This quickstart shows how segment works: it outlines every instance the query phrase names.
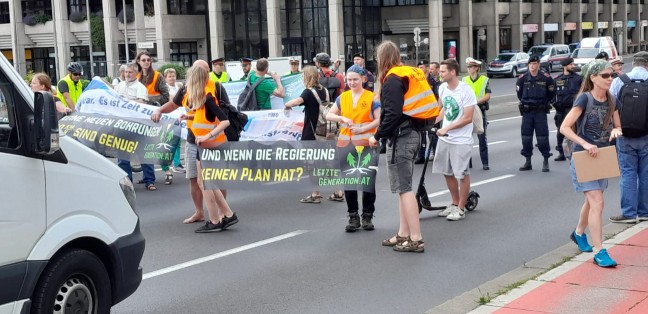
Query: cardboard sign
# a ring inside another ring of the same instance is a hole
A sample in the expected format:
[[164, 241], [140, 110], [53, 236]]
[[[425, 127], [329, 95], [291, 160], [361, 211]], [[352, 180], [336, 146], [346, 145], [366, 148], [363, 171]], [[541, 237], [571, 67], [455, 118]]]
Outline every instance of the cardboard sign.
[[572, 156], [576, 172], [577, 179], [579, 183], [590, 181], [616, 177], [620, 176], [620, 172], [617, 153], [615, 146], [609, 146], [607, 147], [599, 148], [597, 158], [591, 157], [587, 151], [574, 152]]

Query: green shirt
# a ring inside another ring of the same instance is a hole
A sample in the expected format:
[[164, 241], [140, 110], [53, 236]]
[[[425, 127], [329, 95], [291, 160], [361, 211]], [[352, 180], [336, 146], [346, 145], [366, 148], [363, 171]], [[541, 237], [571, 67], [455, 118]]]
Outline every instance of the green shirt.
[[[259, 110], [264, 110], [271, 109], [271, 102], [270, 97], [276, 88], [276, 83], [271, 79], [264, 79], [262, 83], [259, 84], [255, 90]], [[250, 84], [253, 86], [258, 79], [255, 72], [251, 71], [249, 74], [250, 80]]]

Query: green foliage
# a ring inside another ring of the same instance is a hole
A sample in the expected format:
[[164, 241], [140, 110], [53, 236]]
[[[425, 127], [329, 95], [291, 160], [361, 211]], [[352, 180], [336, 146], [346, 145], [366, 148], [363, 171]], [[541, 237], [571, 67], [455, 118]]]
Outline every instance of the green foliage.
[[69, 14], [69, 20], [75, 23], [79, 23], [87, 19], [87, 15], [85, 13], [76, 11], [78, 12], [73, 12]]
[[91, 80], [84, 79], [79, 80], [81, 81], [82, 85], [82, 89], [84, 89], [89, 85], [90, 81]]
[[50, 15], [44, 14], [38, 14], [40, 15], [36, 15], [34, 18], [35, 23], [45, 24], [46, 22], [51, 21], [52, 21], [52, 17]]
[[177, 75], [177, 79], [185, 79], [186, 73], [186, 69], [184, 66], [177, 64], [173, 63], [169, 63], [161, 66], [157, 69], [162, 75], [164, 71], [164, 70], [168, 68], [171, 68], [175, 69]]
[[103, 18], [99, 16], [93, 14], [90, 18], [90, 27], [92, 35], [92, 40], [93, 50], [98, 49], [103, 50], [105, 46], [105, 36]]
[[27, 84], [28, 85], [30, 85], [34, 74], [35, 72], [32, 70], [30, 70], [23, 78]]

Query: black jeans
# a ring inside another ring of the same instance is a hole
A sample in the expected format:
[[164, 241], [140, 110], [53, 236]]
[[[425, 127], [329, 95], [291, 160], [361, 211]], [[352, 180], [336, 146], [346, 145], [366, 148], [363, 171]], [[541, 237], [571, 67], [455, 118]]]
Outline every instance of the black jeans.
[[482, 165], [489, 165], [488, 151], [487, 138], [487, 127], [488, 123], [486, 111], [480, 108], [483, 118], [483, 123], [484, 133], [482, 134], [477, 135], [479, 143], [479, 147], [480, 157]]
[[547, 113], [543, 110], [531, 110], [533, 111], [524, 112], [522, 116], [521, 134], [522, 142], [522, 147], [521, 154], [526, 157], [531, 157], [533, 154], [533, 136], [535, 131], [538, 147], [538, 148], [543, 156], [548, 158], [552, 155], [550, 152], [549, 135], [547, 119]]
[[560, 131], [560, 127], [563, 122], [565, 117], [569, 111], [569, 109], [565, 110], [558, 110], [558, 108], [555, 112], [554, 121], [555, 119], [555, 124], [558, 130], [557, 135], [557, 142], [556, 149], [562, 156], [563, 152], [564, 154], [562, 145], [565, 137], [564, 136]]
[[[344, 192], [347, 205], [348, 209], [348, 213], [353, 214], [357, 214], [359, 209], [358, 198], [358, 190], [345, 190]], [[371, 192], [362, 192], [362, 203], [363, 207], [362, 214], [373, 214], [375, 210], [375, 206], [376, 194]]]

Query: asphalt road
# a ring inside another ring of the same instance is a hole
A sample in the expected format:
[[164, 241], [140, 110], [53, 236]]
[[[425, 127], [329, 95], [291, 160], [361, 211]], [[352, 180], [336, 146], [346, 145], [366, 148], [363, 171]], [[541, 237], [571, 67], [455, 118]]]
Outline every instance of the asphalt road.
[[[471, 174], [473, 189], [481, 195], [479, 206], [462, 221], [450, 222], [436, 216], [436, 212], [424, 211], [420, 217], [426, 246], [425, 254], [397, 253], [379, 243], [398, 229], [397, 196], [390, 193], [385, 168], [380, 167], [377, 188], [376, 230], [345, 233], [346, 203], [324, 201], [320, 204], [302, 204], [297, 201], [307, 193], [295, 191], [272, 192], [252, 190], [229, 191], [228, 200], [241, 222], [225, 232], [213, 234], [194, 234], [195, 225], [185, 225], [180, 222], [194, 211], [188, 192], [188, 181], [177, 174], [173, 185], [165, 187], [161, 181], [162, 174], [158, 171], [159, 191], [149, 192], [138, 186], [137, 204], [143, 232], [147, 241], [143, 262], [145, 278], [135, 294], [113, 308], [114, 313], [421, 313], [483, 283], [510, 271], [528, 261], [567, 243], [577, 220], [583, 197], [573, 191], [567, 162], [550, 162], [551, 172], [542, 174], [540, 152], [534, 151], [533, 171], [521, 172], [517, 169], [523, 162], [519, 132], [520, 122], [514, 90], [514, 79], [495, 79], [491, 84], [494, 94], [489, 115], [490, 171], [482, 171], [476, 147], [473, 153], [475, 166]], [[425, 184], [433, 202], [449, 202], [443, 177], [428, 172]], [[605, 219], [617, 213], [619, 201], [618, 180], [611, 180], [606, 196]], [[414, 178], [418, 180], [423, 165], [416, 165]], [[551, 146], [555, 146], [555, 132], [551, 132]], [[550, 116], [550, 130], [556, 129]]]

